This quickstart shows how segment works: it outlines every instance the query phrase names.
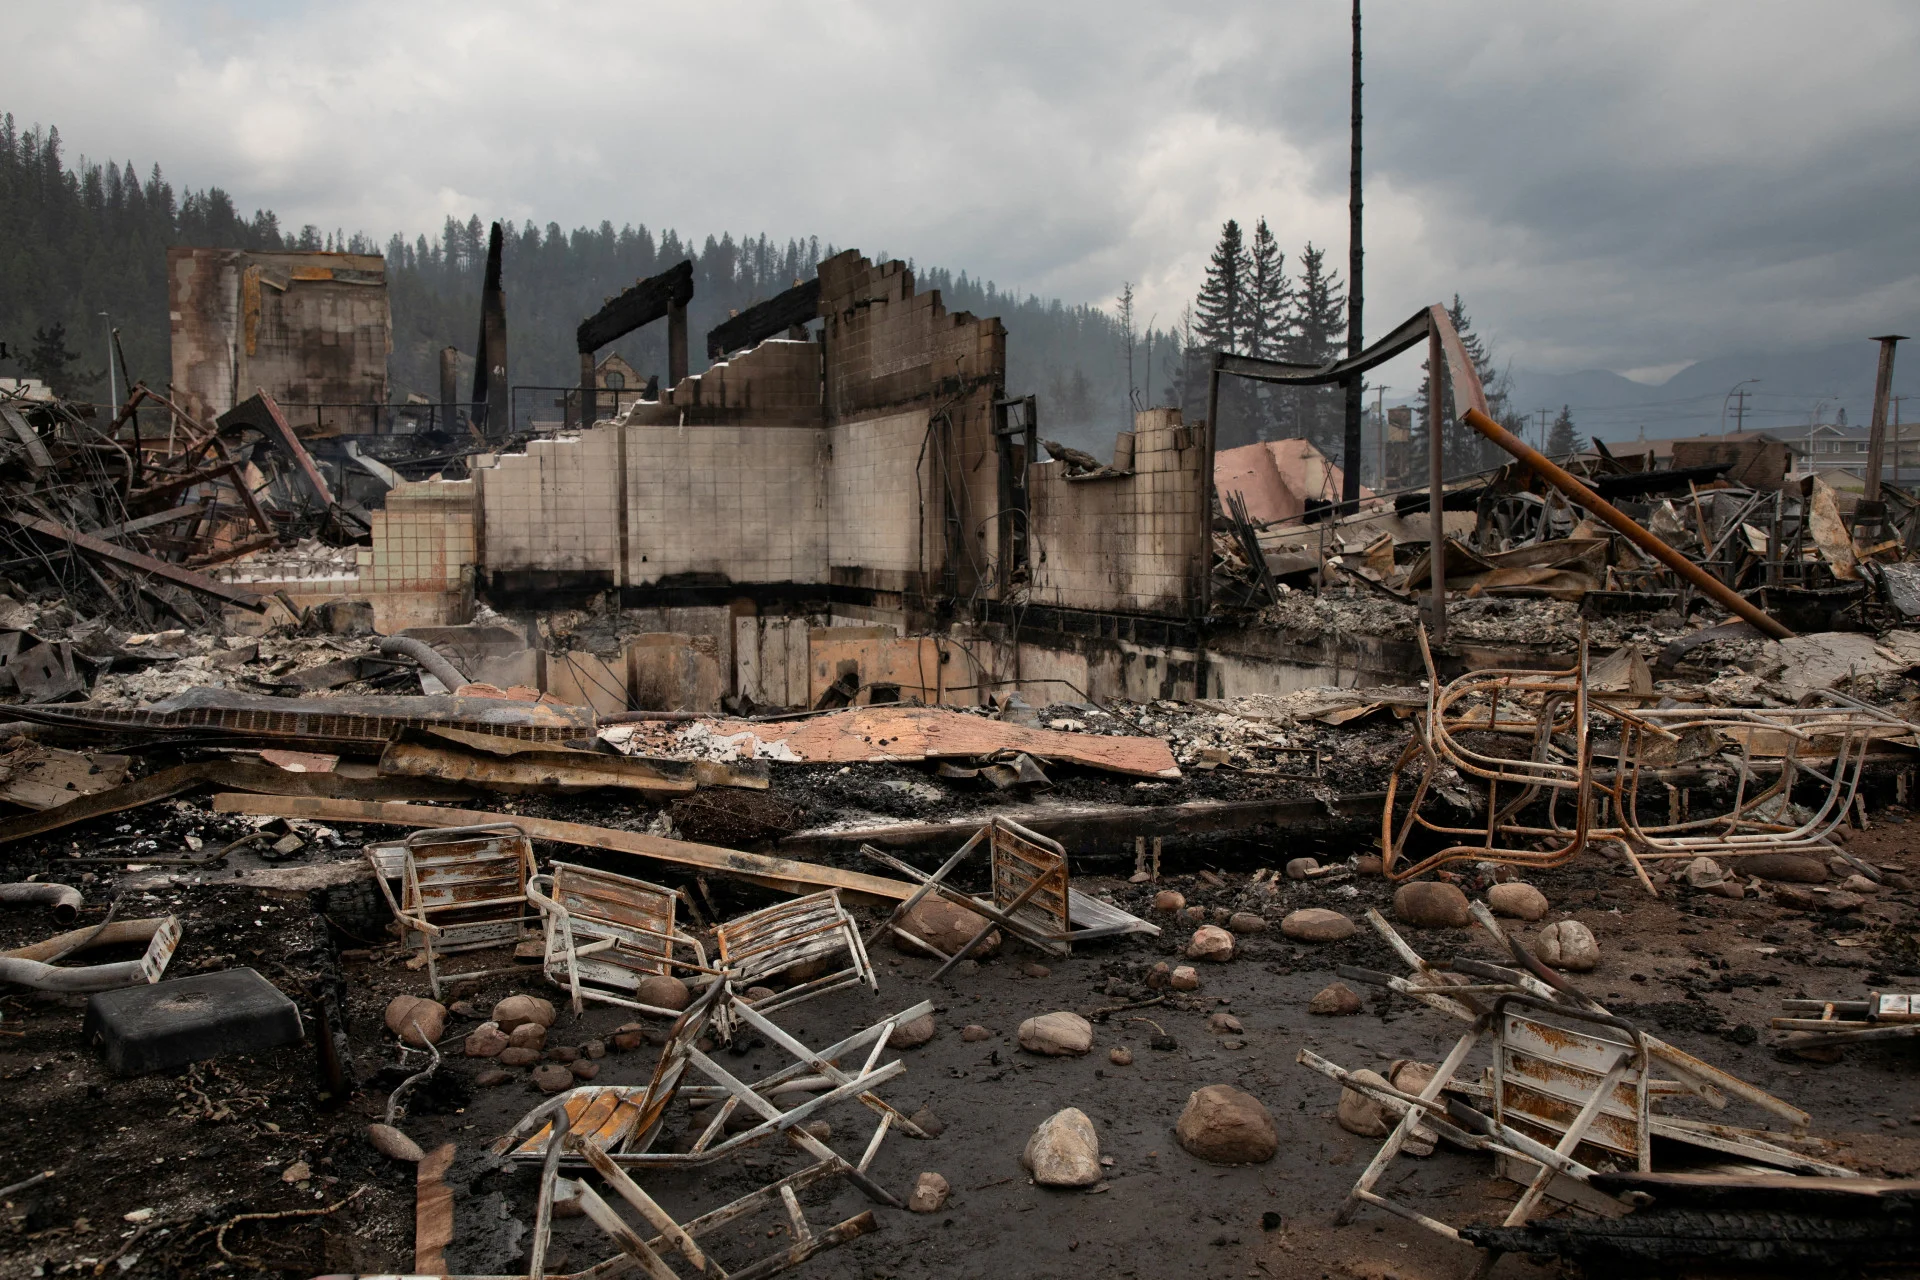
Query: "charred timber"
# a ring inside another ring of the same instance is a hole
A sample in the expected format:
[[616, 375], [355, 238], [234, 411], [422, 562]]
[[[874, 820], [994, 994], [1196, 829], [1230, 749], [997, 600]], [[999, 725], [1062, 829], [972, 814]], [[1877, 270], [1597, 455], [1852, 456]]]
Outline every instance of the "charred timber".
[[817, 276], [745, 310], [709, 331], [706, 339], [709, 360], [719, 360], [729, 353], [750, 348], [793, 327], [817, 318], [819, 312], [820, 282]]

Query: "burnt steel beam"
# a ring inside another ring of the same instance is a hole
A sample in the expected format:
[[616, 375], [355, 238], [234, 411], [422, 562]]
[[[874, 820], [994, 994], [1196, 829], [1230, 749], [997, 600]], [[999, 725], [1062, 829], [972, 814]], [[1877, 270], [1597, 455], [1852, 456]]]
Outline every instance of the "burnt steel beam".
[[583, 354], [588, 354], [647, 324], [669, 315], [670, 309], [676, 306], [684, 308], [693, 296], [692, 262], [687, 260], [664, 272], [642, 280], [605, 303], [601, 309], [577, 327], [577, 349]]
[[159, 560], [42, 518], [9, 511], [0, 511], [0, 517], [30, 532], [68, 544], [77, 551], [139, 571], [161, 577], [182, 587], [258, 611], [263, 607], [258, 596], [192, 571]]
[[1275, 360], [1221, 352], [1219, 369], [1221, 373], [1250, 380], [1285, 385], [1322, 385], [1342, 383], [1358, 377], [1418, 344], [1426, 338], [1430, 325], [1430, 311], [1423, 309], [1386, 336], [1358, 354], [1343, 361], [1319, 364]]
[[276, 402], [264, 389], [259, 389], [256, 394], [219, 417], [216, 424], [222, 431], [237, 426], [253, 427], [272, 437], [294, 463], [309, 487], [325, 508], [330, 509], [337, 505], [324, 476], [287, 421]]
[[728, 353], [751, 347], [792, 327], [818, 317], [820, 282], [817, 276], [772, 297], [750, 307], [710, 330], [707, 336], [707, 352], [710, 360], [719, 360]]

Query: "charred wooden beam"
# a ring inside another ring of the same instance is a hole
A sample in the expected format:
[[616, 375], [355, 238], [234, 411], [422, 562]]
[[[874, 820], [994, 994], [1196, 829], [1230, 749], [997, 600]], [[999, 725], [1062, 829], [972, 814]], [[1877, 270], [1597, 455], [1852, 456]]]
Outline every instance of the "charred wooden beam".
[[820, 282], [817, 276], [750, 307], [710, 330], [707, 336], [707, 352], [710, 360], [717, 360], [729, 353], [751, 347], [788, 329], [816, 318], [819, 313]]
[[655, 276], [644, 279], [605, 303], [600, 310], [580, 324], [577, 330], [577, 347], [580, 352], [589, 354], [642, 326], [667, 316], [674, 305], [685, 306], [693, 296], [692, 262], [687, 260]]

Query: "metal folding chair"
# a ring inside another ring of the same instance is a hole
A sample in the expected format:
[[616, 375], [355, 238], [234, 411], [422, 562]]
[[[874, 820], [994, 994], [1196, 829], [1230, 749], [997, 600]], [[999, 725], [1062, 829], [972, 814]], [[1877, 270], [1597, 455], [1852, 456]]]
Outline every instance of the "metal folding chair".
[[[549, 874], [531, 877], [526, 897], [540, 911], [545, 933], [543, 967], [548, 981], [568, 989], [576, 1014], [588, 999], [675, 1018], [680, 1011], [630, 999], [644, 977], [672, 974], [676, 969], [702, 975], [710, 973], [700, 941], [678, 930], [675, 921], [678, 897], [673, 890], [629, 877], [569, 863], [554, 862]], [[676, 951], [691, 952], [691, 962], [675, 958]]]
[[[716, 926], [717, 967], [728, 972], [732, 987], [741, 990], [777, 979], [797, 967], [844, 955], [829, 971], [791, 984], [752, 1005], [764, 1014], [847, 986], [864, 985], [877, 993], [878, 981], [852, 915], [842, 906], [836, 889], [790, 899]], [[729, 1039], [733, 1023], [732, 1010], [749, 1002], [736, 998], [720, 1010], [721, 1030]]]
[[[868, 936], [868, 946], [888, 931], [946, 962], [935, 977], [941, 977], [976, 948], [996, 926], [1048, 954], [1070, 955], [1072, 943], [1133, 933], [1158, 936], [1158, 927], [1071, 888], [1066, 853], [1062, 845], [1001, 816], [980, 829], [932, 875], [867, 844], [860, 852], [919, 883], [920, 887]], [[951, 957], [901, 924], [907, 914], [930, 894], [936, 895], [985, 917], [988, 922]], [[989, 851], [992, 898], [986, 899], [951, 888], [946, 879], [984, 842]]]
[[[391, 844], [370, 846], [365, 851], [376, 872], [376, 879], [402, 929], [405, 941], [421, 952], [436, 1000], [442, 994], [439, 957], [460, 952], [517, 944], [532, 921], [526, 890], [536, 870], [530, 839], [512, 823], [468, 827], [424, 830], [409, 834], [394, 857]], [[401, 891], [397, 899], [383, 867], [397, 861]], [[460, 974], [464, 978], [520, 971], [510, 966]]]

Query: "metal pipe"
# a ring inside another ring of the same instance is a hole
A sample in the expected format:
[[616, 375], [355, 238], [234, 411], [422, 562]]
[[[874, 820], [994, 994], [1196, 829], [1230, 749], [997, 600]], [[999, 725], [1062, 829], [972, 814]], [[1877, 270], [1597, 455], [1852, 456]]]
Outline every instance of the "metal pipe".
[[1769, 636], [1778, 639], [1792, 638], [1793, 632], [1628, 517], [1558, 465], [1512, 435], [1482, 411], [1469, 408], [1460, 419], [1527, 465], [1528, 467], [1704, 593]]
[[66, 924], [76, 920], [82, 901], [82, 894], [74, 887], [56, 883], [22, 882], [16, 883], [0, 884], [0, 904], [42, 904], [50, 906], [57, 921]]
[[1442, 392], [1447, 360], [1438, 328], [1430, 328], [1428, 338], [1428, 399], [1430, 540], [1429, 561], [1430, 586], [1429, 625], [1435, 645], [1445, 645], [1447, 638], [1445, 595], [1445, 550], [1443, 450], [1445, 415]]
[[447, 659], [425, 642], [415, 637], [395, 636], [383, 638], [378, 645], [379, 653], [388, 656], [405, 656], [413, 658], [425, 670], [441, 682], [450, 694], [468, 682], [467, 677]]
[[1884, 459], [1886, 426], [1896, 346], [1905, 336], [1888, 334], [1874, 339], [1880, 346], [1868, 447], [1868, 459], [1861, 501], [1877, 503], [1881, 500], [1881, 471]]
[[143, 959], [91, 966], [63, 967], [15, 957], [0, 957], [0, 982], [16, 983], [36, 990], [73, 993], [98, 992], [147, 983]]

